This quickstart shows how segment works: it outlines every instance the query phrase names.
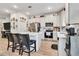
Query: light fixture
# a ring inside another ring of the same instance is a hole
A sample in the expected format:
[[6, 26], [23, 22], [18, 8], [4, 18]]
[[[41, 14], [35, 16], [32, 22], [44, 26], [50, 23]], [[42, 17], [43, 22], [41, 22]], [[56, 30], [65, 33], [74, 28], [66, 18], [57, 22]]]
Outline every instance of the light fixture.
[[13, 5], [13, 6], [15, 9], [19, 7], [17, 5]]
[[7, 9], [3, 10], [7, 13], [9, 13], [11, 12]]
[[52, 7], [48, 7], [48, 10], [52, 10]]
[[32, 8], [32, 6], [28, 6], [28, 8]]
[[28, 12], [25, 13], [28, 15], [30, 15], [30, 13]]

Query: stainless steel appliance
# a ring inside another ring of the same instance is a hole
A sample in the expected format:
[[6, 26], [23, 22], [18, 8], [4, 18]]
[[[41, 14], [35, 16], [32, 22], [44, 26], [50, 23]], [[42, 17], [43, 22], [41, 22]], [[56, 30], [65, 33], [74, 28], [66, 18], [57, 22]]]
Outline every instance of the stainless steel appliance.
[[33, 23], [30, 23], [29, 30], [31, 32], [39, 32], [40, 30], [40, 26], [41, 28], [40, 23], [36, 22]]
[[45, 37], [46, 38], [53, 38], [53, 30], [46, 30], [45, 35], [44, 33]]

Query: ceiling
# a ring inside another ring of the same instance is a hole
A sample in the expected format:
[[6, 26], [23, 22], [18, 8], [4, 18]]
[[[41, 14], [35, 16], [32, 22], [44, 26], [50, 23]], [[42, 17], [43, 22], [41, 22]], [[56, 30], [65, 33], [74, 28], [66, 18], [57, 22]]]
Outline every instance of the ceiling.
[[[18, 12], [25, 13], [27, 15], [35, 15], [47, 13], [52, 12], [56, 12], [62, 9], [63, 7], [64, 9], [65, 4], [63, 3], [0, 3], [0, 15], [9, 15], [10, 13], [14, 13]], [[28, 6], [32, 6], [32, 8], [28, 8]], [[17, 8], [14, 8], [13, 6], [16, 5], [15, 7]], [[8, 10], [6, 13], [5, 10]]]

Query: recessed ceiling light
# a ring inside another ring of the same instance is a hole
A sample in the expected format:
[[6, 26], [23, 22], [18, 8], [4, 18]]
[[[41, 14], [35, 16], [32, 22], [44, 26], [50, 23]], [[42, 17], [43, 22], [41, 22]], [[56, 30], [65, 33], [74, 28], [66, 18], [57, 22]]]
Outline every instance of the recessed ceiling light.
[[9, 13], [11, 12], [7, 9], [5, 9], [6, 14], [7, 13]]
[[17, 5], [13, 5], [14, 8], [18, 8], [18, 6]]
[[28, 12], [25, 13], [28, 15], [30, 15], [30, 13]]
[[48, 7], [48, 10], [52, 10], [52, 7]]

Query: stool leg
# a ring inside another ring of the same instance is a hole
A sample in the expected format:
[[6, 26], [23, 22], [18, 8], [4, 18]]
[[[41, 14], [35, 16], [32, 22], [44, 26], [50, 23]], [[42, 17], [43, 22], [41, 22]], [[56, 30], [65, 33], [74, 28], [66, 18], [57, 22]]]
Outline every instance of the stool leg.
[[23, 54], [23, 46], [21, 49], [21, 57]]
[[28, 56], [30, 56], [30, 46], [29, 44], [28, 51], [29, 49]]
[[21, 47], [19, 47], [19, 56], [21, 53]]
[[12, 52], [15, 52], [15, 48], [14, 41], [12, 47]]
[[34, 50], [35, 48], [35, 53], [36, 51], [36, 42], [34, 43], [35, 47]]
[[10, 44], [8, 40], [8, 42], [7, 51], [9, 50], [9, 44]]
[[30, 56], [30, 52], [29, 51], [28, 56]]

